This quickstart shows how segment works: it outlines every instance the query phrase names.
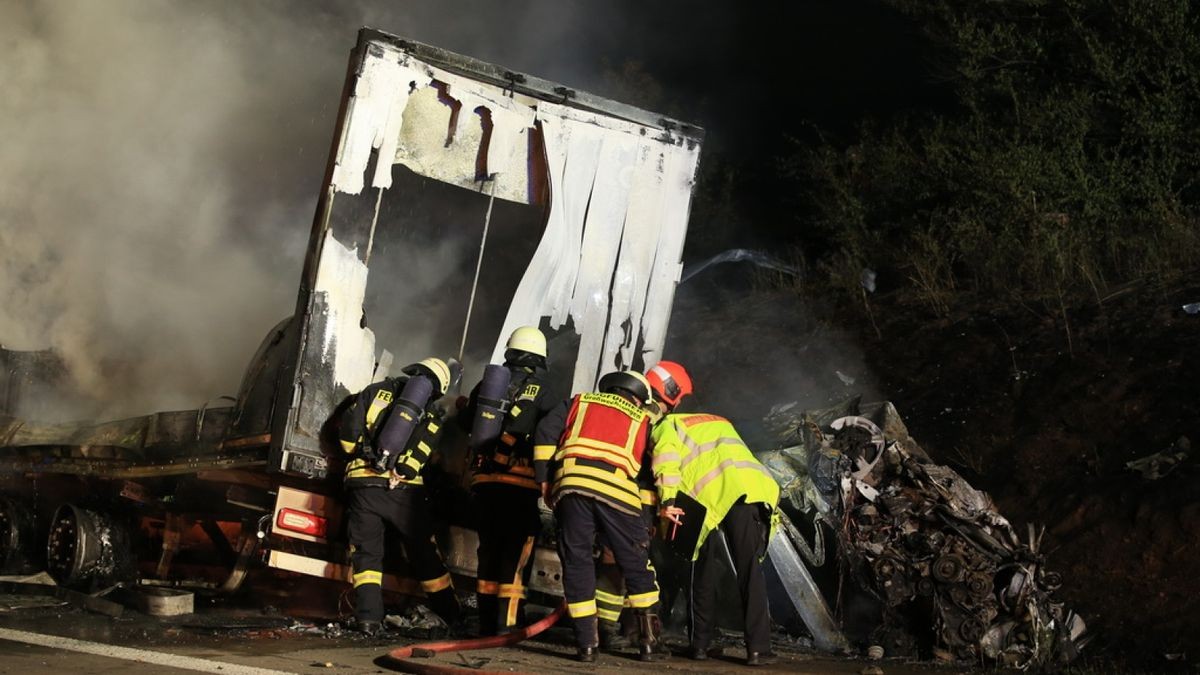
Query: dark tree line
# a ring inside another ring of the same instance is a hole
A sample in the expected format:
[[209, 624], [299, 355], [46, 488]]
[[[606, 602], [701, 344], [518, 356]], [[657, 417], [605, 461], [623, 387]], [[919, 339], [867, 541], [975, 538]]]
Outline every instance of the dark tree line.
[[1176, 274], [1195, 267], [1200, 248], [1197, 183], [1200, 158], [1200, 5], [1184, 0], [886, 0], [914, 23], [931, 44], [928, 72], [953, 92], [951, 105], [862, 122], [853, 137], [798, 144], [781, 166], [797, 221], [795, 236], [808, 257], [854, 282], [862, 266], [870, 266], [915, 289], [936, 309], [944, 310], [962, 290], [1048, 299], [1102, 294], [1112, 286], [1137, 277]]

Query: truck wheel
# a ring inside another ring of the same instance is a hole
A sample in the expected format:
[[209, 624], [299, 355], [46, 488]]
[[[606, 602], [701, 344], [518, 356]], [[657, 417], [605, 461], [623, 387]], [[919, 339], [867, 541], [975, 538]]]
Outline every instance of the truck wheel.
[[129, 529], [121, 518], [112, 514], [89, 510], [67, 503], [58, 508], [51, 523], [47, 543], [47, 571], [60, 585], [75, 588], [100, 586], [132, 578], [136, 567], [130, 543]]
[[8, 497], [0, 497], [0, 574], [21, 574], [31, 571], [31, 564], [34, 559], [33, 541], [34, 537], [34, 522], [32, 511], [20, 502]]

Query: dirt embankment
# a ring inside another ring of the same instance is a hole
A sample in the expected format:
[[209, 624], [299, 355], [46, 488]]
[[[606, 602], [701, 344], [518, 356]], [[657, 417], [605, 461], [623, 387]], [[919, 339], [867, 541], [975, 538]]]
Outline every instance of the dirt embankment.
[[883, 395], [895, 402], [914, 436], [937, 461], [948, 463], [995, 498], [1001, 512], [1022, 529], [1025, 523], [1044, 523], [1051, 566], [1064, 574], [1063, 597], [1084, 616], [1097, 638], [1088, 652], [1151, 668], [1167, 666], [1166, 654], [1200, 656], [1200, 449], [1165, 477], [1150, 481], [1125, 467], [1127, 462], [1164, 450], [1183, 436], [1200, 443], [1200, 315], [1187, 315], [1180, 305], [1200, 301], [1200, 282], [1166, 287], [1147, 284], [1130, 287], [1104, 300], [1062, 311], [1023, 306], [1000, 310], [961, 309], [941, 318], [898, 296], [871, 297], [880, 339], [865, 317], [857, 328]]

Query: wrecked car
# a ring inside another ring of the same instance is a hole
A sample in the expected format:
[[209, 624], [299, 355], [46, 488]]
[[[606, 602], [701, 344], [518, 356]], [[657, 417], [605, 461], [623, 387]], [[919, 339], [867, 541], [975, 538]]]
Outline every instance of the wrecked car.
[[[1039, 545], [1043, 534], [1030, 526], [1024, 537], [999, 513], [987, 495], [975, 489], [949, 467], [934, 463], [912, 438], [892, 403], [862, 405], [854, 398], [834, 408], [801, 413], [780, 409], [767, 424], [783, 435], [782, 447], [760, 457], [783, 488], [782, 508], [791, 516], [785, 530], [817, 577], [851, 640], [876, 646], [891, 656], [919, 656], [1020, 667], [1061, 665], [1073, 660], [1088, 641], [1083, 620], [1053, 597], [1063, 578], [1047, 567]], [[807, 537], [791, 522], [811, 524]]]

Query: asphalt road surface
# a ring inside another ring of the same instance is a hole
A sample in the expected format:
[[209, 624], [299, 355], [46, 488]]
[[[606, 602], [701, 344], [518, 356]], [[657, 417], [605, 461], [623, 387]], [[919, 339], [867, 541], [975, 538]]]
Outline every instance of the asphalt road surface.
[[[210, 609], [182, 617], [158, 619], [129, 610], [117, 618], [91, 613], [48, 598], [0, 597], [0, 673], [119, 673], [123, 675], [200, 672], [239, 675], [386, 673], [393, 672], [383, 657], [389, 649], [422, 640], [395, 634], [379, 639], [368, 639], [341, 631], [328, 623], [293, 619], [268, 609]], [[751, 669], [742, 665], [744, 651], [730, 644], [724, 657], [697, 663], [679, 655], [650, 665], [637, 661], [633, 652], [601, 655], [596, 664], [580, 664], [569, 658], [573, 652], [569, 630], [557, 627], [516, 647], [441, 654], [426, 661], [464, 668], [533, 673], [631, 673], [649, 668], [676, 673], [829, 673], [862, 674], [865, 668], [878, 667], [885, 673], [954, 672], [943, 668], [888, 660], [877, 662], [833, 658], [808, 652], [783, 639], [775, 646], [780, 658], [776, 665]], [[677, 639], [670, 643], [681, 651], [683, 643]]]

